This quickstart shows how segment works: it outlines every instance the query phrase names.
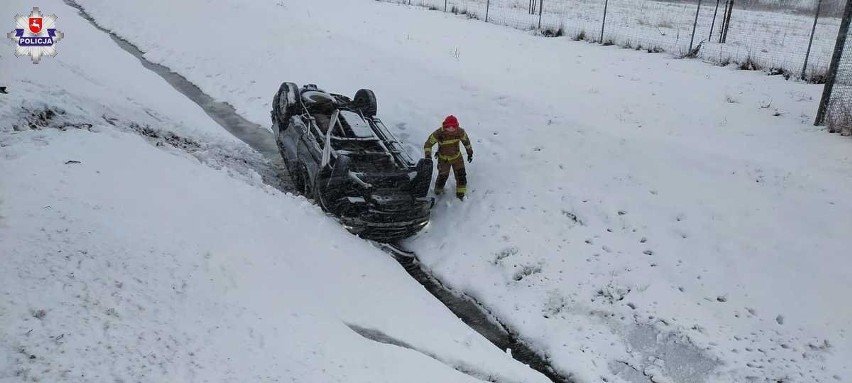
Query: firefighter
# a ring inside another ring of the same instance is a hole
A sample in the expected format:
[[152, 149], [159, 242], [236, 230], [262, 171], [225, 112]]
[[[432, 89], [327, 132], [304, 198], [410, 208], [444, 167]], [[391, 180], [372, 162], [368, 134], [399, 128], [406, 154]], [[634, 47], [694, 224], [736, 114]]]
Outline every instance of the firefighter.
[[456, 182], [456, 195], [460, 200], [464, 199], [467, 183], [465, 166], [459, 146], [460, 141], [467, 152], [467, 161], [472, 163], [473, 155], [473, 151], [468, 137], [465, 131], [459, 125], [457, 118], [451, 114], [443, 122], [441, 127], [433, 132], [429, 137], [424, 146], [425, 157], [428, 159], [432, 156], [432, 148], [435, 144], [439, 144], [438, 151], [434, 154], [438, 161], [438, 174], [435, 185], [435, 194], [439, 196], [442, 192], [449, 175], [451, 168], [454, 174]]

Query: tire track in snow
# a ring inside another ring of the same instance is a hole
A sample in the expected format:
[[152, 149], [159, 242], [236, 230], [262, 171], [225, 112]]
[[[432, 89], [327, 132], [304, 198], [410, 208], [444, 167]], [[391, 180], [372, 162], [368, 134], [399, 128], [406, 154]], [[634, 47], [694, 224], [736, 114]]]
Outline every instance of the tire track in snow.
[[[231, 105], [214, 99], [202, 91], [199, 87], [166, 66], [148, 61], [141, 50], [133, 44], [100, 25], [86, 12], [84, 8], [72, 0], [62, 0], [68, 5], [78, 10], [78, 14], [96, 28], [105, 33], [121, 48], [138, 59], [144, 67], [160, 76], [176, 90], [201, 107], [212, 119], [237, 138], [241, 140], [260, 153], [273, 164], [277, 174], [271, 175], [259, 170], [264, 182], [283, 191], [292, 191], [292, 182], [284, 166], [271, 132], [239, 115]], [[430, 273], [413, 257], [404, 255], [404, 251], [394, 251], [392, 245], [379, 247], [393, 256], [408, 273], [466, 324], [502, 350], [510, 350], [513, 358], [546, 376], [555, 383], [574, 383], [571, 375], [565, 376], [559, 373], [541, 356], [530, 348], [477, 301], [466, 295], [457, 293], [448, 288]], [[349, 324], [350, 329], [369, 339], [422, 352], [398, 340], [373, 336], [382, 333]], [[478, 378], [491, 377], [488, 373], [468, 369], [463, 366], [453, 366], [457, 370]], [[443, 358], [430, 354], [425, 354], [445, 364]]]
[[479, 370], [475, 367], [461, 361], [449, 361], [431, 352], [419, 349], [411, 345], [406, 342], [392, 337], [379, 330], [364, 327], [347, 323], [346, 325], [353, 331], [365, 338], [379, 343], [391, 345], [411, 350], [420, 353], [433, 359], [447, 366], [472, 377], [486, 382], [509, 383], [517, 383], [514, 381], [508, 381], [494, 375]]

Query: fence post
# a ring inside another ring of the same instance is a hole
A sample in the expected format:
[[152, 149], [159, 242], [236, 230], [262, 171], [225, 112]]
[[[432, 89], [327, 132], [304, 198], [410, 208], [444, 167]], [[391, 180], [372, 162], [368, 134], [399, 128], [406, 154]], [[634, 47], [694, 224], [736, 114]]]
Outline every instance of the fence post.
[[543, 1], [545, 0], [539, 0], [539, 12], [538, 27], [539, 31], [541, 30], [541, 26], [543, 9]]
[[445, 0], [444, 3], [444, 12], [447, 12], [447, 1], [449, 0]]
[[485, 20], [486, 24], [488, 22], [489, 14], [490, 4], [490, 0], [487, 0], [486, 5], [486, 9]]
[[601, 30], [600, 37], [600, 43], [603, 44], [605, 25], [607, 13], [608, 5], [608, 0], [605, 0], [604, 12], [603, 17]]
[[735, 2], [735, 0], [730, 0], [730, 7], [729, 7], [724, 26], [723, 34], [722, 36], [721, 43], [726, 43], [726, 40], [728, 32], [730, 25], [730, 21], [732, 14]]
[[730, 4], [730, 0], [726, 0], [725, 7], [721, 20], [721, 23], [719, 33], [720, 33], [718, 42], [722, 44], [722, 40], [724, 32], [725, 26], [725, 22]]
[[817, 114], [814, 125], [823, 125], [825, 117], [838, 70], [840, 62], [844, 49], [852, 20], [852, 0], [848, 0], [844, 12], [830, 66]]
[[695, 34], [697, 27], [697, 23], [701, 5], [702, 1], [698, 0], [698, 3], [695, 16], [693, 28], [688, 52], [691, 54], [692, 52], [694, 41]]
[[713, 19], [711, 23], [711, 25], [710, 32], [708, 37], [708, 41], [709, 43], [712, 38], [712, 34], [715, 26], [715, 22], [717, 15], [720, 2], [720, 0], [717, 0], [716, 6], [715, 7]]
[[800, 79], [804, 80], [806, 75], [806, 71], [808, 63], [816, 28], [818, 22], [822, 1], [823, 0], [819, 0], [817, 4], [812, 30], [810, 37], [809, 44], [806, 53], [802, 70]]

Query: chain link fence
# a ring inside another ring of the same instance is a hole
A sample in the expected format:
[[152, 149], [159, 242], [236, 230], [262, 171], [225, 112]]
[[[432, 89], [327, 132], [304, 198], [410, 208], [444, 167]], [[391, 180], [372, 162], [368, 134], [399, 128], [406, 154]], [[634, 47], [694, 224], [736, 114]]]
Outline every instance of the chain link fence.
[[840, 133], [844, 135], [852, 135], [852, 29], [850, 25], [852, 21], [852, 0], [847, 3], [837, 37], [834, 53], [816, 119], [816, 125], [827, 125], [831, 133]]
[[677, 56], [697, 57], [721, 65], [736, 65], [743, 69], [761, 70], [818, 83], [825, 81], [842, 15], [844, 0], [380, 0], [388, 2], [425, 7], [524, 30], [532, 30], [547, 36], [560, 36], [651, 52], [668, 52]]

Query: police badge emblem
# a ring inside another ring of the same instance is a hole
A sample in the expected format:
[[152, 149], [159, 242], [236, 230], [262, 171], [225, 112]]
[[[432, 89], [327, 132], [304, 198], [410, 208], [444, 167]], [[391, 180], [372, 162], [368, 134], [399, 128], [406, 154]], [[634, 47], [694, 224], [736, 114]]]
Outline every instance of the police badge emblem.
[[15, 55], [19, 57], [22, 56], [29, 56], [36, 65], [44, 55], [53, 57], [57, 54], [55, 44], [64, 37], [64, 34], [56, 29], [57, 15], [43, 16], [38, 7], [34, 7], [30, 15], [26, 16], [18, 15], [15, 17], [16, 27], [13, 31], [8, 33], [6, 36], [16, 43]]

